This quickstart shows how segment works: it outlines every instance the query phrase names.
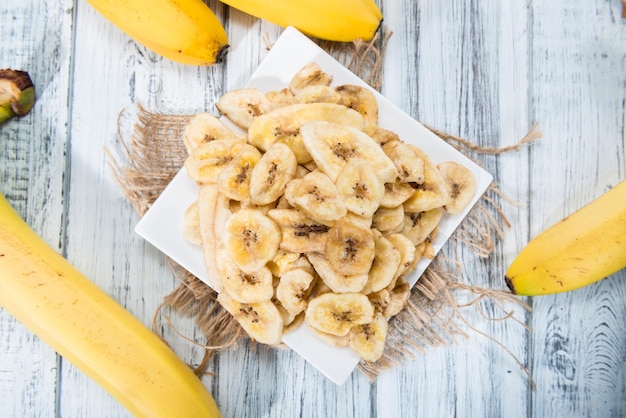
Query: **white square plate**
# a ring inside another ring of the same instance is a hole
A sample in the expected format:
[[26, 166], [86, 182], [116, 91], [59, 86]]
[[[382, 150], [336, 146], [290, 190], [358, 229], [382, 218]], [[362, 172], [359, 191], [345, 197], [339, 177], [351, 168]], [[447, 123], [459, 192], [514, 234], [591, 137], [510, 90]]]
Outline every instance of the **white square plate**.
[[[183, 167], [136, 226], [135, 232], [204, 282], [209, 283], [201, 249], [185, 241], [182, 234], [183, 215], [186, 208], [196, 200], [198, 189], [196, 185], [187, 175]], [[287, 86], [293, 75], [307, 63], [316, 62], [333, 77], [333, 85], [354, 84], [371, 88], [295, 28], [287, 28], [276, 42], [251, 78], [247, 86], [257, 88], [265, 92], [282, 89]], [[435, 163], [452, 160], [462, 164], [470, 169], [476, 177], [477, 189], [474, 199], [464, 212], [456, 216], [444, 215], [434, 245], [436, 252], [440, 249], [492, 181], [492, 176], [402, 111], [374, 90], [379, 104], [379, 125], [396, 133], [406, 142], [413, 143], [423, 149]], [[343, 384], [358, 364], [360, 358], [349, 349], [340, 349], [323, 342], [304, 325], [285, 336], [283, 342], [295, 351], [338, 385]], [[429, 264], [429, 260], [423, 259], [407, 279], [412, 287]]]

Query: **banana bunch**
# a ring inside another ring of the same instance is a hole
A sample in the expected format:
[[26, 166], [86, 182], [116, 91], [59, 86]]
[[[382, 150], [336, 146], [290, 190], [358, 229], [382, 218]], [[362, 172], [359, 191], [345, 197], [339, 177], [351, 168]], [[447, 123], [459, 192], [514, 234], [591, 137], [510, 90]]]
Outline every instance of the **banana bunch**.
[[228, 38], [223, 26], [219, 20], [208, 6], [201, 0], [86, 0], [90, 5], [116, 26], [136, 41], [164, 57], [179, 63], [202, 66], [221, 62], [228, 50]]
[[382, 22], [382, 14], [374, 0], [344, 0], [340, 1], [326, 0], [277, 0], [264, 2], [256, 0], [219, 0], [224, 3], [249, 14], [276, 24], [283, 27], [292, 26], [310, 36], [325, 40], [347, 42], [353, 41], [358, 39], [371, 40]]
[[506, 282], [511, 291], [520, 295], [535, 296], [570, 291], [598, 281], [626, 267], [626, 180], [622, 182], [603, 195], [546, 230], [533, 239], [518, 255], [508, 269], [505, 275]]
[[[211, 9], [201, 0], [87, 0], [87, 2], [106, 18], [136, 41], [160, 55], [176, 62], [192, 65], [210, 65], [221, 62], [227, 53], [229, 47], [227, 35], [223, 26]], [[345, 0], [340, 2], [304, 0], [288, 0], [264, 2], [253, 0], [221, 0], [226, 4], [256, 17], [262, 18], [283, 27], [294, 26], [306, 34], [317, 38], [334, 41], [353, 41], [358, 39], [371, 40], [382, 22], [382, 14], [373, 0]]]
[[434, 257], [433, 241], [443, 215], [460, 213], [476, 194], [475, 178], [469, 169], [452, 161], [435, 164], [420, 148], [402, 141], [397, 134], [378, 126], [378, 101], [370, 89], [354, 85], [331, 85], [332, 77], [313, 62], [300, 69], [283, 89], [265, 93], [249, 87], [225, 93], [216, 105], [226, 120], [242, 129], [229, 129], [220, 119], [207, 113], [196, 114], [186, 126], [183, 138], [189, 154], [185, 162], [186, 174], [199, 185], [198, 199], [185, 210], [183, 232], [188, 241], [201, 246], [211, 286], [219, 292], [218, 300], [256, 342], [271, 345], [279, 344], [285, 334], [305, 323], [324, 343], [350, 348], [366, 361], [377, 361], [383, 354], [390, 318], [398, 314], [408, 301], [411, 289], [404, 279], [421, 259]]
[[220, 413], [213, 398], [187, 365], [157, 336], [78, 271], [37, 236], [12, 208], [0, 193], [0, 306], [16, 318], [56, 351], [100, 384], [135, 416], [166, 417], [182, 416], [191, 417], [219, 417]]

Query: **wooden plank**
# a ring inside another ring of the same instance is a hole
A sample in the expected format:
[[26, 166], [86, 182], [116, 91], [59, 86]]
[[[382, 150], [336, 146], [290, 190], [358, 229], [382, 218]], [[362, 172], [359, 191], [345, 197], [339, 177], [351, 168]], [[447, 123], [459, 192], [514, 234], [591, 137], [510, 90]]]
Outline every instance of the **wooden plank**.
[[[60, 253], [64, 251], [65, 232], [63, 227], [66, 190], [63, 175], [67, 137], [68, 96], [70, 56], [67, 46], [71, 44], [72, 18], [72, 1], [50, 2], [21, 1], [4, 4], [0, 9], [0, 39], [4, 40], [0, 53], [2, 67], [28, 71], [37, 91], [36, 104], [28, 115], [19, 120], [14, 119], [0, 126], [0, 158], [3, 162], [0, 169], [0, 189], [24, 219], [48, 243]], [[0, 394], [3, 416], [53, 416], [55, 412], [55, 394], [58, 373], [56, 353], [4, 311], [0, 311]]]
[[[515, 2], [484, 2], [480, 4], [451, 2], [407, 3], [384, 19], [401, 36], [393, 35], [387, 51], [384, 91], [389, 98], [420, 121], [440, 130], [469, 139], [483, 146], [494, 147], [509, 145], [517, 135], [523, 136], [527, 129], [526, 95], [517, 94], [526, 85], [526, 44], [523, 35], [527, 24], [524, 7]], [[523, 327], [513, 322], [490, 322], [473, 309], [463, 309], [462, 314], [480, 333], [463, 326], [470, 338], [452, 346], [433, 349], [380, 378], [377, 385], [379, 413], [387, 412], [394, 416], [451, 416], [469, 411], [486, 416], [525, 416], [528, 412], [527, 401], [530, 382], [510, 354], [496, 343], [480, 334], [485, 333], [508, 348], [518, 359], [525, 363], [527, 338]], [[487, 261], [481, 261], [475, 254], [459, 246], [459, 256], [464, 262], [462, 281], [476, 286], [502, 288], [503, 262], [501, 246]], [[498, 181], [502, 181], [500, 157], [473, 154]], [[513, 183], [507, 188], [519, 193], [527, 173], [522, 166], [513, 170]], [[480, 305], [486, 314], [498, 317], [504, 315], [493, 304], [486, 302]], [[525, 321], [524, 312], [514, 306], [508, 306], [520, 320]], [[513, 53], [519, 58], [516, 66], [509, 65]], [[451, 254], [453, 246], [447, 245], [447, 253]], [[516, 45], [517, 51], [511, 51], [511, 44]]]
[[[571, 1], [559, 5], [533, 2], [532, 52], [532, 79], [533, 113], [541, 120], [547, 139], [532, 152], [531, 179], [533, 186], [533, 199], [530, 212], [531, 237], [585, 204], [625, 177], [624, 166], [624, 125], [625, 79], [623, 58], [626, 51], [626, 30], [619, 18], [618, 3]], [[533, 372], [537, 382], [537, 389], [532, 395], [533, 416], [624, 416], [626, 405], [624, 396], [626, 335], [623, 318], [626, 311], [625, 283], [623, 271], [614, 277], [573, 292], [535, 299], [532, 325], [535, 330], [531, 348]]]
[[[78, 6], [73, 97], [70, 197], [68, 224], [68, 258], [106, 292], [123, 305], [146, 325], [150, 327], [154, 315], [163, 298], [178, 286], [164, 255], [134, 234], [134, 227], [139, 218], [117, 185], [106, 163], [103, 147], [107, 147], [124, 163], [124, 155], [117, 136], [118, 114], [124, 110], [122, 121], [125, 140], [129, 142], [138, 104], [153, 112], [187, 114], [206, 110], [221, 90], [224, 68], [187, 66], [166, 60], [129, 38], [85, 3]], [[105, 416], [126, 416], [127, 412], [103, 390], [68, 362], [62, 362], [61, 409], [62, 415]], [[191, 321], [177, 321], [177, 330], [163, 329], [164, 336], [183, 360], [194, 365], [200, 361], [203, 352], [180, 337], [175, 332], [194, 338], [196, 331]], [[76, 396], [76, 388], [81, 388], [82, 396]], [[219, 14], [223, 9], [214, 7]]]

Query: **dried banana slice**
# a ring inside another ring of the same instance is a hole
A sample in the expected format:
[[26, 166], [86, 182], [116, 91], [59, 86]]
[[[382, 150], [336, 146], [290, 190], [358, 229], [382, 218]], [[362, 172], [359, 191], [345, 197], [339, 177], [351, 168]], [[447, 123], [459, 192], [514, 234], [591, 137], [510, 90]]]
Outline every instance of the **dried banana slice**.
[[284, 324], [283, 332], [283, 336], [293, 331], [298, 328], [303, 324], [305, 315], [303, 311], [301, 313], [295, 316], [293, 320], [289, 322]]
[[253, 169], [262, 156], [256, 147], [246, 144], [233, 158], [220, 173], [217, 178], [217, 182], [220, 192], [229, 198], [238, 201], [244, 201], [250, 197], [250, 180]]
[[279, 249], [276, 255], [267, 265], [274, 276], [279, 278], [289, 271], [295, 269], [302, 269], [314, 275], [314, 270], [312, 266], [305, 255], [298, 253], [284, 250], [279, 248]]
[[404, 208], [401, 204], [393, 208], [379, 207], [373, 215], [372, 220], [372, 227], [383, 233], [395, 232], [404, 222]]
[[349, 211], [348, 213], [347, 211], [346, 218], [347, 218], [356, 223], [368, 229], [372, 227], [372, 217], [369, 217], [361, 216]]
[[323, 282], [332, 292], [339, 293], [350, 293], [361, 292], [367, 283], [368, 281], [368, 273], [349, 275], [345, 275], [336, 271], [324, 255], [317, 253], [310, 253], [307, 255], [308, 259]]
[[408, 183], [397, 181], [385, 183], [385, 192], [380, 203], [380, 207], [391, 208], [401, 205], [414, 195], [415, 189]]
[[401, 141], [391, 141], [382, 146], [383, 150], [396, 166], [398, 173], [398, 180], [406, 183], [410, 182], [420, 184], [424, 182], [424, 162], [417, 154], [412, 147]]
[[447, 190], [445, 180], [435, 165], [431, 161], [423, 151], [416, 147], [411, 146], [416, 153], [424, 162], [424, 180], [421, 184], [417, 185], [414, 193], [404, 204], [406, 212], [421, 212], [446, 205], [450, 200]]
[[324, 249], [324, 254], [328, 260], [333, 269], [344, 276], [354, 276], [368, 273], [371, 267], [375, 254], [375, 246], [374, 237], [371, 229], [364, 227], [347, 217], [343, 217], [337, 221], [329, 230]]
[[286, 187], [284, 195], [290, 205], [296, 208], [309, 217], [321, 223], [331, 225], [338, 219], [342, 217], [346, 214], [346, 207], [343, 200], [339, 194], [336, 186], [325, 174], [319, 171], [314, 171], [307, 174], [300, 179], [291, 180]]
[[360, 86], [348, 84], [336, 86], [335, 91], [340, 95], [341, 99], [340, 103], [359, 112], [369, 124], [378, 124], [378, 102], [374, 94], [367, 88]]
[[459, 214], [469, 205], [476, 191], [476, 182], [473, 173], [467, 167], [452, 161], [437, 164], [438, 171], [442, 174], [450, 200], [444, 207], [447, 212], [453, 214]]
[[389, 294], [390, 295], [389, 302], [383, 311], [383, 315], [388, 319], [396, 315], [402, 311], [406, 306], [410, 297], [411, 292], [410, 287], [408, 283], [404, 281], [399, 281], [399, 283], [393, 288]]
[[385, 129], [374, 123], [366, 123], [366, 127], [362, 131], [374, 139], [379, 145], [383, 146], [388, 143], [392, 141], [400, 141], [400, 138], [395, 132]]
[[269, 345], [277, 345], [282, 341], [284, 322], [283, 318], [277, 307], [271, 301], [249, 304], [236, 301], [225, 290], [218, 294], [217, 300], [237, 321], [248, 335], [255, 341]]
[[219, 268], [222, 274], [222, 282], [224, 288], [232, 298], [239, 302], [246, 303], [257, 303], [270, 301], [274, 294], [273, 281], [273, 277], [270, 271], [267, 267], [263, 267], [252, 273], [246, 273], [227, 257], [220, 257], [220, 263]]
[[243, 208], [231, 216], [226, 223], [223, 232], [224, 245], [228, 254], [239, 268], [246, 273], [254, 273], [258, 271], [276, 256], [281, 239], [281, 233], [277, 224], [270, 218], [257, 209]]
[[186, 124], [183, 133], [183, 142], [189, 155], [198, 146], [204, 143], [212, 141], [217, 139], [236, 140], [241, 138], [220, 121], [217, 117], [205, 112], [201, 112], [193, 116]]
[[293, 93], [287, 88], [284, 88], [280, 90], [267, 92], [265, 95], [269, 102], [270, 106], [270, 111], [279, 108], [287, 106], [298, 103]]
[[326, 239], [330, 227], [315, 221], [301, 213], [295, 209], [273, 209], [268, 212], [268, 216], [274, 220], [280, 227], [281, 235], [280, 249], [296, 253], [320, 252], [324, 251]]
[[382, 357], [384, 351], [388, 330], [388, 323], [386, 318], [381, 313], [377, 313], [371, 323], [364, 324], [354, 327], [350, 332], [348, 339], [348, 346], [358, 354], [364, 361], [374, 362], [378, 360]]
[[250, 181], [250, 203], [257, 205], [265, 205], [275, 201], [282, 195], [288, 182], [294, 178], [297, 168], [297, 161], [295, 155], [288, 146], [280, 143], [276, 143], [267, 150], [258, 161], [252, 171]]
[[295, 94], [295, 98], [298, 103], [332, 103], [339, 104], [341, 100], [340, 94], [332, 87], [325, 85], [311, 85], [305, 87]]
[[221, 273], [217, 267], [219, 265], [217, 256], [223, 247], [222, 234], [223, 227], [232, 214], [229, 205], [229, 200], [219, 192], [217, 185], [211, 184], [205, 184], [200, 186], [198, 194], [198, 206], [199, 226], [202, 245], [203, 256], [207, 270], [209, 283], [214, 290], [221, 291], [222, 287]]
[[332, 80], [332, 76], [324, 72], [317, 63], [312, 62], [302, 67], [291, 79], [288, 86], [290, 91], [294, 94], [296, 94], [300, 91], [308, 86], [315, 85], [323, 85], [327, 86], [331, 84]]
[[281, 315], [283, 319], [283, 333], [285, 328], [295, 320], [296, 316], [297, 315], [291, 314], [293, 313], [288, 312], [278, 299], [272, 297], [271, 301], [277, 308]]
[[367, 296], [359, 293], [326, 293], [310, 300], [305, 315], [305, 320], [309, 326], [322, 332], [333, 335], [340, 336], [344, 336], [348, 334], [353, 327], [370, 322], [374, 319], [374, 309]]
[[382, 290], [368, 294], [368, 298], [372, 304], [376, 313], [384, 313], [386, 308], [389, 304], [391, 299], [390, 293], [388, 289], [382, 289]]
[[241, 128], [248, 129], [255, 118], [270, 111], [271, 105], [264, 93], [257, 89], [253, 88], [245, 88], [231, 91], [222, 95], [216, 106], [223, 115]]
[[220, 139], [204, 143], [196, 147], [186, 159], [184, 165], [189, 176], [198, 183], [216, 183], [218, 175], [246, 144], [246, 142], [241, 140], [234, 140]]
[[276, 142], [282, 142], [288, 145], [296, 155], [299, 164], [304, 164], [311, 161], [311, 156], [302, 141], [302, 137], [300, 132], [302, 125], [310, 121], [321, 120], [344, 124], [360, 130], [364, 125], [363, 117], [357, 112], [342, 105], [331, 103], [311, 103], [307, 104], [296, 104], [276, 109], [256, 118], [248, 130], [248, 142], [263, 151], [268, 150], [270, 146]]
[[306, 175], [313, 171], [316, 171], [316, 167], [307, 167], [304, 165], [298, 165], [296, 172], [295, 178], [302, 178]]
[[305, 310], [307, 305], [307, 297], [311, 288], [314, 278], [312, 274], [304, 269], [297, 268], [285, 272], [280, 278], [279, 284], [276, 288], [276, 297], [287, 311], [293, 315], [297, 315]]
[[401, 257], [395, 276], [396, 279], [400, 277], [406, 273], [412, 265], [415, 259], [416, 253], [415, 244], [405, 235], [401, 233], [396, 233], [385, 236], [400, 253]]
[[415, 213], [405, 213], [404, 229], [400, 232], [412, 241], [416, 245], [420, 244], [434, 231], [442, 217], [443, 213], [443, 208], [436, 208], [428, 211]]
[[429, 259], [433, 259], [435, 255], [435, 249], [433, 245], [432, 244], [432, 240], [431, 236], [429, 236], [420, 244], [416, 247], [416, 253], [419, 253], [421, 257]]
[[371, 218], [379, 206], [385, 192], [384, 184], [368, 162], [360, 159], [350, 159], [343, 167], [339, 173], [336, 182], [336, 190], [343, 198], [346, 208], [353, 213], [366, 218]]
[[199, 212], [198, 203], [199, 202], [195, 201], [185, 210], [183, 220], [183, 236], [186, 241], [193, 244], [198, 246], [202, 245], [202, 239], [200, 233], [200, 227]]
[[368, 277], [369, 276], [367, 283], [361, 292], [366, 294], [379, 291], [387, 287], [395, 278], [396, 273], [401, 262], [401, 253], [394, 245], [379, 232], [374, 229], [375, 255]]
[[349, 160], [357, 158], [362, 160], [369, 164], [372, 171], [376, 172], [383, 183], [394, 181], [398, 174], [394, 164], [385, 154], [377, 143], [370, 137], [358, 129], [347, 125], [318, 120], [309, 122], [303, 125], [300, 130], [306, 148], [319, 168], [335, 182], [340, 172]]

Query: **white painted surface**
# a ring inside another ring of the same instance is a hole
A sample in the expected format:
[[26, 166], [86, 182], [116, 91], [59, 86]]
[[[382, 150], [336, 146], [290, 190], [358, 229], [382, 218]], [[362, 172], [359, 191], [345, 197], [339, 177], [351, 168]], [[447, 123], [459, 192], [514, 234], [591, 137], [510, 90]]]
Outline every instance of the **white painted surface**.
[[[504, 193], [525, 203], [521, 207], [503, 203], [512, 225], [490, 259], [482, 260], [463, 250], [463, 279], [475, 285], [503, 288], [502, 274], [519, 249], [533, 236], [626, 177], [626, 20], [620, 18], [620, 0], [484, 1], [381, 0], [386, 27], [394, 33], [388, 45], [382, 94], [420, 122], [488, 146], [506, 146], [521, 138], [536, 120], [545, 137], [533, 146], [500, 156], [472, 155], [495, 177]], [[160, 300], [177, 286], [162, 255], [132, 232], [138, 218], [114, 182], [105, 162], [103, 147], [116, 149], [118, 112], [139, 103], [153, 111], [183, 113], [214, 109], [215, 100], [225, 91], [244, 85], [267, 52], [263, 36], [276, 40], [282, 29], [231, 9], [213, 0], [208, 2], [225, 23], [233, 47], [225, 64], [208, 68], [185, 67], [165, 60], [133, 42], [82, 1], [6, 0], [0, 4], [0, 67], [29, 70], [38, 91], [37, 105], [27, 117], [0, 126], [0, 189], [33, 228], [103, 289], [149, 326]], [[370, 382], [357, 372], [338, 387], [295, 353], [242, 346], [215, 357], [209, 366], [216, 376], [203, 379], [226, 417], [370, 417], [555, 417], [626, 417], [626, 271], [610, 278], [572, 293], [529, 299], [533, 314], [516, 313], [534, 330], [530, 333], [514, 322], [487, 322], [474, 311], [467, 311], [468, 322], [507, 346], [531, 370], [536, 386], [534, 390], [511, 356], [490, 340], [468, 329], [470, 339], [431, 350]], [[0, 310], [0, 417], [108, 417], [128, 415], [113, 398], [74, 367], [63, 360], [5, 312]], [[199, 361], [202, 353], [169, 331], [166, 335], [180, 356], [190, 363]], [[193, 335], [193, 324], [177, 321], [183, 332]], [[485, 312], [496, 312], [493, 305], [484, 303]]]

